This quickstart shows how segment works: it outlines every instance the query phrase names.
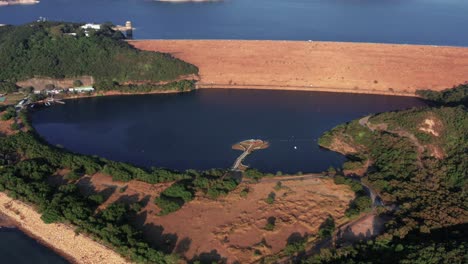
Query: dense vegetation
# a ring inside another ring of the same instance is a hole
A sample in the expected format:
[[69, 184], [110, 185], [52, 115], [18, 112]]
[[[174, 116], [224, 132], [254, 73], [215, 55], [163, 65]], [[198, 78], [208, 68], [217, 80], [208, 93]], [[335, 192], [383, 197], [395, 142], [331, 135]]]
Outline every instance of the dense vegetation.
[[178, 81], [172, 82], [165, 84], [135, 84], [121, 85], [115, 82], [102, 81], [96, 84], [95, 87], [98, 91], [118, 91], [124, 93], [147, 93], [157, 91], [175, 91], [184, 92], [193, 90], [195, 87], [195, 82], [187, 80]]
[[468, 106], [468, 83], [466, 83], [455, 87], [451, 89], [447, 89], [440, 92], [436, 91], [428, 90], [419, 90], [415, 93], [423, 98], [430, 101], [436, 102], [437, 104], [454, 105], [465, 104], [463, 105]]
[[[353, 162], [371, 161], [371, 165], [362, 180], [380, 194], [388, 209], [384, 213], [393, 219], [387, 223], [385, 233], [370, 241], [347, 247], [330, 250], [323, 250], [320, 254], [310, 258], [306, 262], [315, 263], [463, 263], [467, 249], [466, 225], [468, 217], [466, 190], [467, 186], [468, 158], [468, 112], [464, 106], [440, 107], [417, 109], [379, 114], [370, 118], [368, 127], [361, 125], [357, 120], [337, 127], [322, 137], [320, 143], [323, 147], [333, 148], [332, 143], [337, 139], [357, 148], [357, 153], [348, 153]], [[435, 101], [452, 105], [463, 100], [455, 99], [462, 89], [466, 92], [466, 86], [460, 86], [457, 91], [444, 91]]]
[[200, 172], [192, 170], [187, 171], [187, 174], [190, 175], [190, 179], [178, 181], [162, 192], [160, 196], [154, 201], [161, 209], [160, 215], [165, 215], [178, 210], [186, 203], [192, 200], [197, 192], [202, 193], [211, 199], [215, 199], [223, 195], [227, 195], [228, 193], [236, 188], [239, 182], [229, 175], [229, 171], [218, 169], [207, 170], [209, 171]]
[[355, 193], [355, 199], [351, 201], [350, 205], [345, 212], [345, 215], [350, 218], [354, 217], [365, 211], [369, 210], [372, 206], [372, 202], [367, 193], [364, 189], [361, 183], [355, 180], [345, 177], [341, 175], [337, 175], [333, 177], [336, 185], [344, 184], [350, 186]]
[[[31, 153], [38, 150], [38, 143], [31, 149], [26, 149], [22, 146], [14, 145], [17, 140], [24, 140], [32, 137], [24, 133], [20, 133], [16, 140], [11, 141], [7, 138], [0, 138], [0, 165], [0, 191], [6, 191], [10, 197], [35, 204], [41, 213], [43, 221], [47, 223], [60, 222], [66, 222], [71, 223], [78, 227], [77, 232], [84, 232], [92, 235], [114, 248], [118, 252], [136, 262], [167, 263], [173, 263], [173, 256], [167, 256], [151, 247], [143, 241], [141, 233], [131, 226], [129, 220], [140, 208], [140, 204], [127, 205], [116, 203], [102, 211], [96, 212], [97, 207], [102, 200], [95, 197], [85, 197], [78, 190], [77, 185], [70, 183], [58, 187], [48, 184], [46, 179], [62, 166], [75, 165], [85, 162], [87, 171], [96, 171], [98, 167], [91, 158], [81, 157], [74, 157], [70, 154], [63, 160], [57, 160], [59, 156], [46, 156], [54, 152], [45, 153], [42, 158]], [[59, 162], [66, 162], [70, 159], [66, 165]]]
[[103, 25], [101, 30], [96, 31], [90, 30], [88, 38], [79, 24], [58, 22], [38, 22], [19, 26], [10, 26], [0, 27], [0, 87], [0, 92], [14, 89], [15, 82], [37, 76], [56, 78], [73, 78], [83, 76], [93, 76], [97, 83], [113, 83], [124, 84], [145, 81], [151, 83], [174, 80], [183, 75], [196, 74], [199, 70], [194, 66], [174, 58], [167, 54], [137, 50], [124, 41], [121, 33], [111, 29], [111, 25]]

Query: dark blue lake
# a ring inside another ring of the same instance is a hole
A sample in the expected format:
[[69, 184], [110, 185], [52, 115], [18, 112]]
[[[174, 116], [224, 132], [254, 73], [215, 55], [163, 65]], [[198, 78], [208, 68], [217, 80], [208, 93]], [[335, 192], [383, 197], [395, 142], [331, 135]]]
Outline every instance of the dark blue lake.
[[0, 228], [0, 249], [1, 263], [10, 264], [65, 264], [69, 262], [51, 250], [42, 245], [17, 229], [9, 228]]
[[229, 168], [241, 152], [230, 149], [233, 144], [246, 139], [257, 138], [269, 141], [272, 145], [268, 149], [255, 152], [246, 159], [245, 163], [261, 170], [274, 172], [280, 170], [284, 172], [320, 172], [332, 165], [340, 166], [344, 159], [340, 154], [318, 148], [317, 140], [321, 134], [339, 124], [372, 113], [420, 106], [425, 104], [417, 98], [292, 91], [231, 90], [215, 89], [213, 90], [198, 90], [191, 93], [102, 97], [68, 100], [65, 105], [58, 105], [34, 112], [33, 117], [33, 126], [49, 143], [61, 145], [70, 150], [81, 153], [94, 155], [147, 167], [156, 166], [183, 170], [188, 169]]
[[402, 43], [468, 46], [468, 0], [230, 0], [202, 3], [172, 3], [144, 0], [43, 0], [36, 5], [0, 7], [0, 23], [17, 24], [34, 21], [40, 16], [53, 20], [59, 20], [87, 22], [101, 22], [110, 21], [117, 24], [123, 24], [127, 20], [131, 20], [137, 29], [134, 34], [134, 38], [195, 39], [265, 39], [343, 41], [362, 42]]

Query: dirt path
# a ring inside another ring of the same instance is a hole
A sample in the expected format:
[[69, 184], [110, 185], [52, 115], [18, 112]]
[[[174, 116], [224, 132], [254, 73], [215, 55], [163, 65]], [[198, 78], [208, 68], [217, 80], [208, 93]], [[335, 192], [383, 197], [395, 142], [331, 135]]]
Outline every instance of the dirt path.
[[129, 42], [136, 47], [145, 50], [167, 52], [199, 67], [201, 79], [198, 86], [202, 88], [242, 88], [342, 92], [414, 96], [416, 89], [427, 89], [440, 90], [468, 81], [468, 48], [385, 44], [289, 41], [254, 41], [232, 40], [141, 40]]
[[386, 129], [387, 125], [388, 124], [377, 124], [375, 125], [370, 123], [369, 120], [371, 116], [367, 116], [359, 120], [359, 124], [366, 127], [372, 131], [372, 132], [376, 130], [393, 134], [409, 139], [412, 144], [417, 148], [417, 160], [418, 165], [421, 169], [424, 165], [422, 161], [422, 156], [426, 149], [424, 145], [421, 144], [414, 134], [402, 129], [392, 130]]

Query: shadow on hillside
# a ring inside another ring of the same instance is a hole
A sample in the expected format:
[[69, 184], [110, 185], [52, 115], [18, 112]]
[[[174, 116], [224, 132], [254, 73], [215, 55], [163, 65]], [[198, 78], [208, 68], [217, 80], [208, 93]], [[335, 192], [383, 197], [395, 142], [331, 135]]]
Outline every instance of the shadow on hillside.
[[[170, 233], [164, 233], [164, 228], [160, 225], [156, 225], [152, 223], [145, 223], [148, 215], [148, 211], [142, 211], [135, 219], [135, 227], [142, 231], [143, 235], [145, 239], [151, 246], [168, 254], [173, 253], [176, 248], [178, 237], [176, 234]], [[191, 241], [189, 238], [185, 238], [180, 242], [184, 241], [183, 244], [178, 247], [178, 250], [187, 252], [190, 247]], [[190, 240], [190, 242], [187, 241]]]
[[358, 228], [354, 227], [348, 227], [343, 230], [339, 230], [337, 234], [336, 244], [339, 246], [350, 244], [365, 240], [371, 239], [384, 232], [384, 228], [385, 224], [388, 220], [389, 217], [383, 216], [376, 216], [372, 218], [372, 222], [366, 229], [364, 224], [361, 225], [361, 229], [364, 225], [364, 230], [359, 230]]
[[207, 263], [226, 264], [227, 262], [227, 258], [221, 256], [217, 251], [218, 250], [213, 250], [210, 252], [204, 252], [194, 256], [190, 261], [189, 259], [189, 263]]
[[89, 196], [91, 195], [98, 194], [102, 196], [105, 203], [116, 190], [117, 186], [110, 185], [106, 188], [98, 192], [92, 182], [90, 177], [82, 177], [82, 178], [78, 180], [76, 184], [81, 194], [85, 196]]

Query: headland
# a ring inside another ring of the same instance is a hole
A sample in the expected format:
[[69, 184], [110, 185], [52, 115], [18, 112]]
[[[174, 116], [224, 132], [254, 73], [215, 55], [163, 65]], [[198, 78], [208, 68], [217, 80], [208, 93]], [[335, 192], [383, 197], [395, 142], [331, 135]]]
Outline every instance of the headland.
[[0, 6], [15, 5], [26, 5], [37, 4], [41, 1], [33, 0], [0, 0]]
[[190, 40], [132, 40], [130, 44], [142, 50], [165, 52], [199, 67], [200, 80], [198, 84], [198, 88], [229, 88], [294, 90], [336, 92], [414, 96], [416, 90], [425, 89], [439, 91], [468, 81], [468, 48], [457, 47], [391, 44], [354, 43], [303, 41]]

